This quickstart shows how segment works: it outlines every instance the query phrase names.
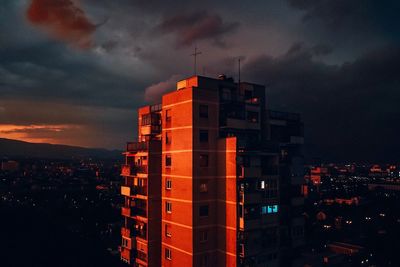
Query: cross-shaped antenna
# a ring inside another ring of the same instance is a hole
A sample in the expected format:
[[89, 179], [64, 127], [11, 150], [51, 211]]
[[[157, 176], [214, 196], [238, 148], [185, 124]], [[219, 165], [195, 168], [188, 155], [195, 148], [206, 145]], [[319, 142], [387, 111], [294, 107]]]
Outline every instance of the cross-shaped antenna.
[[190, 55], [194, 57], [194, 75], [197, 75], [197, 56], [203, 53], [197, 50], [197, 46], [195, 46], [194, 53]]

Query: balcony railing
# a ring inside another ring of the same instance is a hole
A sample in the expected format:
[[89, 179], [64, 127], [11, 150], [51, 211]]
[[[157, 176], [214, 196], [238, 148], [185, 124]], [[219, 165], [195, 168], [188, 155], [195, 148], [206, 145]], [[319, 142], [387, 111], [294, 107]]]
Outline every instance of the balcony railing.
[[143, 252], [138, 250], [136, 256], [137, 258], [145, 262], [147, 262], [147, 254]]
[[250, 104], [257, 105], [260, 103], [260, 99], [257, 97], [251, 97], [253, 98], [246, 99], [245, 102], [246, 104]]
[[148, 142], [128, 142], [126, 151], [134, 153], [140, 151], [147, 151], [148, 149]]
[[147, 174], [148, 172], [148, 166], [146, 165], [139, 165], [129, 164], [125, 164], [121, 166], [121, 175], [124, 176], [129, 176], [136, 175], [139, 173], [143, 174]]
[[148, 166], [146, 165], [137, 165], [135, 166], [136, 172], [137, 173], [141, 173], [145, 174], [148, 173]]
[[121, 235], [127, 237], [131, 237], [131, 230], [128, 228], [122, 227], [121, 230]]
[[147, 187], [143, 186], [121, 186], [121, 195], [127, 196], [130, 197], [137, 195], [147, 196]]
[[136, 237], [138, 237], [145, 240], [147, 239], [147, 234], [145, 229], [143, 230], [139, 230], [133, 229], [131, 230], [130, 228], [122, 227], [121, 230], [121, 235], [127, 237], [131, 238]]
[[145, 217], [147, 216], [147, 212], [146, 210], [142, 208], [128, 207], [122, 207], [121, 209], [121, 213], [123, 216], [130, 217], [138, 216]]
[[238, 178], [242, 178], [255, 177], [259, 177], [261, 173], [261, 168], [259, 167], [246, 167], [242, 165], [238, 165], [237, 168], [237, 174]]
[[261, 142], [257, 140], [245, 139], [238, 139], [237, 142], [237, 146], [238, 150], [249, 151], [259, 151], [278, 152], [279, 150], [279, 145], [277, 142], [267, 141], [263, 141]]

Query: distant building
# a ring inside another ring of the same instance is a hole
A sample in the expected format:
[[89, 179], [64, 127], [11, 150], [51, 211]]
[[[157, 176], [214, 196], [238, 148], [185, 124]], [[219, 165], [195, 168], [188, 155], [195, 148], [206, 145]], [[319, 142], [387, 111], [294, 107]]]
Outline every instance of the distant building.
[[18, 171], [19, 169], [19, 163], [16, 161], [6, 161], [1, 163], [1, 170], [4, 171]]
[[121, 255], [121, 259], [133, 266], [285, 266], [300, 265], [297, 251], [304, 242], [303, 199], [301, 193], [303, 174], [301, 146], [303, 142], [303, 126], [298, 114], [270, 111], [266, 109], [265, 86], [248, 83], [235, 83], [232, 79], [222, 76], [218, 79], [196, 76], [177, 82], [177, 90], [162, 96], [162, 104], [140, 108], [138, 112], [138, 141], [127, 144], [125, 165], [121, 168], [124, 182], [120, 192], [124, 197]]

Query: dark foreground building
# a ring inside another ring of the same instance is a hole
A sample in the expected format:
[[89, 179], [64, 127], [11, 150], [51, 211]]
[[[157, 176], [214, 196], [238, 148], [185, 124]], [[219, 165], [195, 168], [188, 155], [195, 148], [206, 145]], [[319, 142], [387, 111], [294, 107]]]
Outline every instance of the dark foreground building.
[[163, 96], [161, 105], [141, 107], [138, 112], [138, 140], [127, 144], [126, 163], [121, 170], [125, 182], [120, 191], [125, 200], [122, 212], [124, 223], [122, 231], [121, 259], [133, 266], [292, 266], [301, 266], [301, 262], [295, 259], [304, 240], [304, 220], [302, 216], [303, 199], [301, 195], [301, 186], [303, 182], [301, 145], [303, 141], [303, 127], [299, 115], [267, 110], [264, 86], [248, 83], [235, 83], [233, 79], [222, 76], [218, 79], [194, 76], [177, 83], [176, 90]]

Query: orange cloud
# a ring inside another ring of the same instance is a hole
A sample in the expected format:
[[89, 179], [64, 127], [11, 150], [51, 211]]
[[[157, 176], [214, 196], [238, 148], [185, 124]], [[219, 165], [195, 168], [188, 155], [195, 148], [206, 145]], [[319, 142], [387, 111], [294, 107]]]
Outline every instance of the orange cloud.
[[63, 132], [72, 128], [76, 128], [76, 126], [70, 125], [20, 125], [4, 124], [0, 126], [0, 137], [4, 138], [20, 140], [37, 143], [59, 143], [58, 135]]
[[77, 3], [71, 0], [32, 0], [32, 1], [27, 11], [27, 18], [33, 25], [38, 26], [45, 30], [54, 38], [65, 42], [77, 47], [84, 49], [90, 48], [92, 45], [92, 35], [96, 28], [96, 25], [90, 22], [84, 11], [77, 6]]

